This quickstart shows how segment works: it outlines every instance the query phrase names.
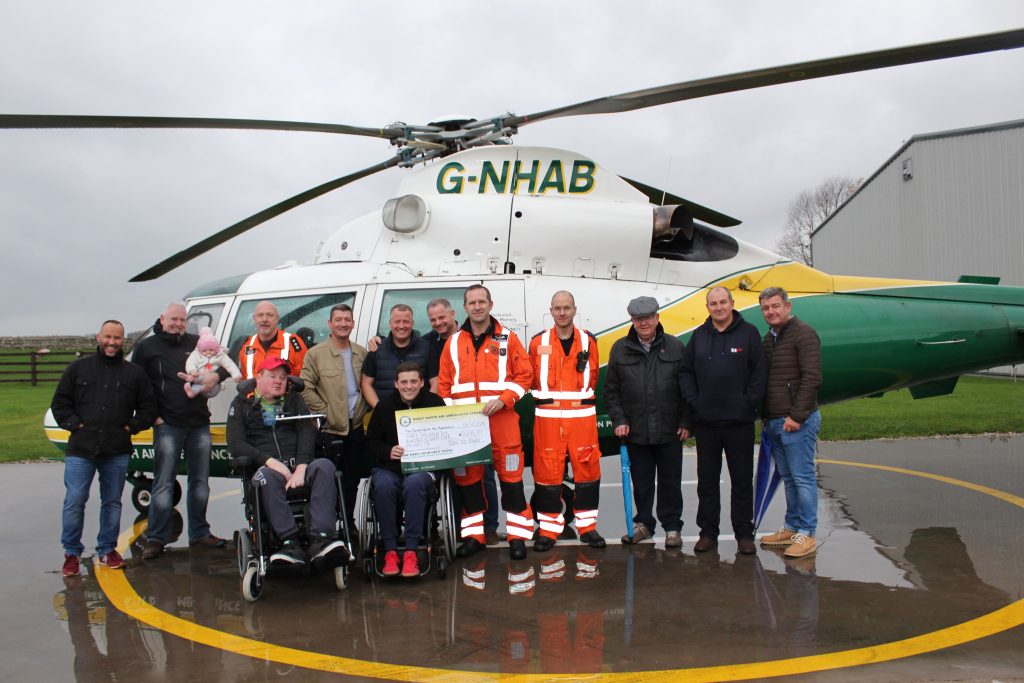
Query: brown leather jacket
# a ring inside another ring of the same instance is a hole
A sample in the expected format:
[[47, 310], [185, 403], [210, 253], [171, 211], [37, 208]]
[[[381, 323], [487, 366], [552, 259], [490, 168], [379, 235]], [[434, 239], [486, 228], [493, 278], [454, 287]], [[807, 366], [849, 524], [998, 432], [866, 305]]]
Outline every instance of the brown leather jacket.
[[777, 336], [770, 330], [764, 336], [764, 350], [768, 368], [767, 387], [762, 415], [768, 418], [789, 417], [801, 424], [818, 408], [818, 390], [822, 382], [820, 340], [814, 329], [794, 316], [779, 329]]

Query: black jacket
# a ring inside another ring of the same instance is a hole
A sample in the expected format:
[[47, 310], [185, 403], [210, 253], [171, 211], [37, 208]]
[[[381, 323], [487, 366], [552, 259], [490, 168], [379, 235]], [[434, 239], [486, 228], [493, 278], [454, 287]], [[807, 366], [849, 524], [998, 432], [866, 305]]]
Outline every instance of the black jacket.
[[[172, 426], [199, 427], [210, 424], [210, 415], [206, 398], [200, 395], [191, 400], [185, 393], [183, 387], [184, 383], [176, 374], [185, 371], [185, 361], [198, 343], [198, 336], [187, 332], [177, 335], [165, 332], [158, 319], [153, 327], [153, 334], [141, 340], [133, 349], [131, 361], [144, 369], [151, 381], [159, 408], [159, 417]], [[222, 367], [218, 371], [222, 381], [230, 376]]]
[[684, 347], [678, 338], [664, 333], [663, 327], [659, 323], [650, 351], [645, 353], [633, 326], [625, 337], [615, 342], [609, 355], [604, 388], [604, 398], [608, 414], [614, 427], [628, 424], [630, 431], [627, 441], [645, 445], [660, 444], [678, 440], [677, 430], [685, 426], [684, 403], [680, 390], [678, 376], [681, 366]]
[[366, 449], [373, 459], [376, 467], [386, 468], [401, 474], [401, 461], [390, 459], [391, 448], [398, 444], [397, 428], [395, 417], [397, 411], [413, 408], [440, 407], [446, 404], [438, 395], [430, 392], [426, 384], [410, 406], [403, 401], [397, 390], [391, 395], [381, 400], [371, 415], [365, 438]]
[[764, 416], [768, 418], [789, 417], [801, 424], [818, 408], [818, 391], [822, 383], [821, 360], [821, 348], [819, 336], [812, 327], [795, 317], [791, 317], [781, 328], [776, 337], [770, 329], [764, 337], [764, 345], [768, 376], [764, 405]]
[[[232, 468], [242, 469], [251, 464], [263, 466], [270, 457], [277, 459], [293, 470], [297, 464], [309, 464], [314, 460], [315, 430], [312, 419], [281, 421], [270, 427], [264, 425], [263, 413], [260, 401], [252, 391], [253, 382], [244, 382], [239, 385], [239, 392], [230, 406], [227, 419], [227, 446], [231, 456], [230, 464]], [[290, 386], [288, 392], [280, 399], [278, 415], [285, 416], [308, 415], [309, 411], [299, 389]]]
[[756, 420], [756, 410], [763, 399], [766, 377], [766, 366], [760, 334], [755, 326], [746, 322], [738, 311], [734, 311], [732, 324], [720, 333], [709, 316], [703, 325], [695, 329], [684, 351], [680, 385], [682, 393], [688, 404], [689, 418], [692, 422], [714, 426], [750, 423]]
[[96, 354], [79, 359], [68, 365], [61, 377], [51, 404], [51, 410], [58, 425], [71, 432], [66, 453], [72, 455], [93, 458], [132, 453], [131, 435], [150, 427], [157, 416], [157, 405], [148, 378], [140, 368], [124, 360], [123, 355], [108, 357], [98, 350]]

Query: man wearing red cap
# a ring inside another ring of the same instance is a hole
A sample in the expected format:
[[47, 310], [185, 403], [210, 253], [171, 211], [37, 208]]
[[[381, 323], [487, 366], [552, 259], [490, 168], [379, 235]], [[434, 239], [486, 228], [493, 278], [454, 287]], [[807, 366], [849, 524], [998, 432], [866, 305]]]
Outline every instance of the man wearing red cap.
[[[338, 535], [337, 488], [334, 478], [335, 465], [327, 458], [314, 459], [314, 428], [311, 420], [280, 420], [285, 417], [310, 414], [300, 391], [288, 391], [288, 365], [279, 356], [267, 356], [256, 369], [255, 388], [249, 383], [243, 383], [229, 410], [227, 422], [227, 442], [234, 466], [241, 461], [260, 465], [252, 479], [259, 491], [264, 512], [275, 534], [281, 541], [281, 548], [270, 557], [270, 565], [301, 571], [309, 561], [316, 571], [324, 571], [347, 561], [350, 552]], [[287, 491], [307, 485], [310, 491], [308, 549], [304, 547], [287, 500]]]

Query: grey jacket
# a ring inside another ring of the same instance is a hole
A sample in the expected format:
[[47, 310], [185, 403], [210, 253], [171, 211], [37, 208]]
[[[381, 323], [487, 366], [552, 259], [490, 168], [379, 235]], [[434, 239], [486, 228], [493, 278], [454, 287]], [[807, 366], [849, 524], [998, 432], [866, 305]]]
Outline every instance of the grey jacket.
[[631, 327], [626, 337], [615, 342], [610, 353], [605, 379], [604, 396], [607, 412], [614, 427], [628, 424], [630, 432], [626, 440], [643, 445], [661, 444], [678, 440], [677, 430], [684, 426], [684, 404], [679, 385], [679, 375], [682, 365], [684, 345], [677, 337], [664, 334], [663, 327], [659, 324], [649, 353], [643, 350], [635, 330]]

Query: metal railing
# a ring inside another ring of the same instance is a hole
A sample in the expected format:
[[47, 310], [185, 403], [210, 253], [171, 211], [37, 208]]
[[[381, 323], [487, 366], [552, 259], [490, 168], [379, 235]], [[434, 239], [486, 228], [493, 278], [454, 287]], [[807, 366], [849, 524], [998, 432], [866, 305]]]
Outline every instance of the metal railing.
[[66, 366], [72, 361], [94, 351], [66, 351], [43, 349], [28, 351], [0, 351], [0, 383], [30, 383], [34, 386], [41, 382], [54, 382], [58, 381]]

